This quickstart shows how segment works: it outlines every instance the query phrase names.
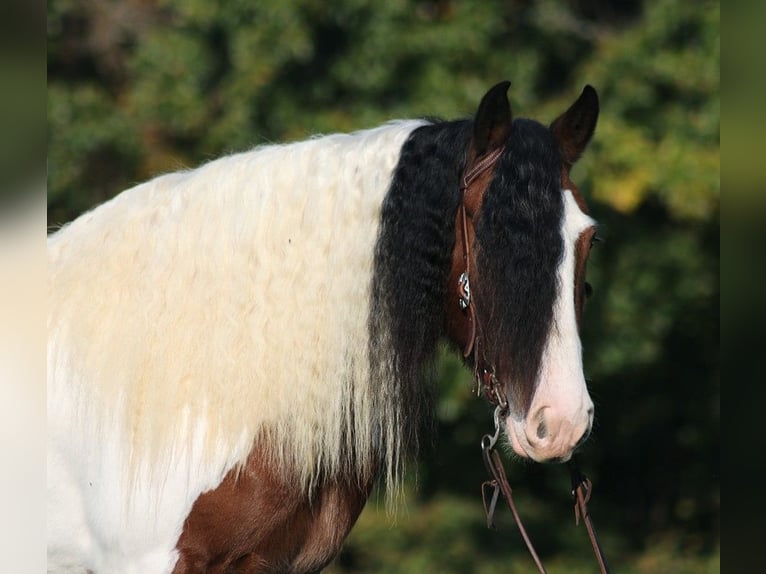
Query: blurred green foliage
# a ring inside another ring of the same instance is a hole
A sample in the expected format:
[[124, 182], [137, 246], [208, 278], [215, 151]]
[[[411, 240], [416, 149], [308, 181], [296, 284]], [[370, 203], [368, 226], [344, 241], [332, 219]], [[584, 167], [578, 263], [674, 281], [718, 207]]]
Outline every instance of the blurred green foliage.
[[[596, 293], [589, 303], [584, 328], [585, 364], [597, 410], [596, 428], [582, 460], [597, 489], [591, 506], [613, 566], [621, 572], [711, 572], [719, 570], [719, 250], [720, 10], [718, 1], [646, 0], [591, 0], [523, 2], [519, 0], [411, 0], [322, 2], [318, 0], [167, 0], [55, 1], [48, 5], [48, 224], [54, 227], [142, 179], [266, 142], [300, 139], [314, 133], [354, 130], [398, 117], [469, 115], [488, 86], [504, 78], [514, 81], [509, 94], [516, 114], [550, 121], [572, 102], [586, 82], [597, 87], [603, 107], [595, 140], [574, 173], [607, 240], [593, 251], [589, 274]], [[484, 475], [477, 442], [490, 425], [489, 407], [470, 395], [470, 378], [454, 355], [445, 352], [438, 368], [438, 428], [433, 447], [425, 451], [405, 507], [394, 521], [371, 501], [331, 572], [527, 572], [532, 565], [508, 517], [501, 517], [499, 532], [486, 532], [479, 494]], [[521, 510], [551, 572], [593, 572], [585, 533], [573, 525], [565, 471], [512, 460], [508, 467]]]

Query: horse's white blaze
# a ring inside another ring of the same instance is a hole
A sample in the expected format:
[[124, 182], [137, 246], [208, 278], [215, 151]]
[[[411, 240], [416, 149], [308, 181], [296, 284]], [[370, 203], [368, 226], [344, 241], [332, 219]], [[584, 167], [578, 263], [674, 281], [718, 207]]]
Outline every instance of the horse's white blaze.
[[344, 437], [351, 437], [360, 463], [395, 429], [395, 421], [382, 421], [372, 409], [368, 360], [368, 318], [374, 251], [382, 203], [407, 136], [425, 122], [401, 122], [351, 135], [335, 135], [284, 146], [272, 146], [219, 159], [194, 170], [162, 176], [127, 191], [63, 228], [48, 239], [49, 284], [48, 351], [49, 506], [48, 510], [49, 566], [50, 571], [170, 572], [177, 557], [174, 548], [192, 504], [200, 493], [217, 485], [228, 470], [244, 462], [255, 439], [267, 428], [269, 444], [275, 447], [273, 463], [295, 469], [306, 489], [320, 472], [340, 471]]
[[582, 350], [576, 317], [574, 295], [575, 243], [583, 231], [596, 223], [581, 211], [570, 190], [564, 190], [564, 211], [561, 231], [564, 244], [564, 253], [558, 269], [558, 292], [555, 304], [552, 325], [543, 355], [537, 386], [530, 408], [524, 420], [518, 420], [511, 416], [507, 417], [506, 426], [512, 447], [519, 454], [540, 461], [555, 459], [568, 459], [577, 443], [591, 427], [593, 415], [593, 404], [588, 392], [583, 371]]

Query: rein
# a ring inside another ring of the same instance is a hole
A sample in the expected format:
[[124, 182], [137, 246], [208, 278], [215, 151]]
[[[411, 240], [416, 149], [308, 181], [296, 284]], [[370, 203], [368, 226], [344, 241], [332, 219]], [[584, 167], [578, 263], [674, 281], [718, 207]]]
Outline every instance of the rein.
[[[488, 529], [495, 529], [494, 514], [499, 495], [502, 494], [513, 516], [528, 550], [541, 574], [547, 573], [522, 522], [512, 497], [512, 491], [500, 457], [495, 447], [500, 433], [500, 417], [503, 413], [500, 406], [496, 406], [494, 416], [495, 430], [493, 435], [485, 434], [481, 441], [482, 454], [485, 466], [491, 478], [482, 483], [482, 496]], [[609, 568], [605, 554], [598, 540], [587, 505], [592, 493], [592, 486], [590, 481], [580, 470], [574, 455], [567, 464], [570, 474], [574, 502], [575, 524], [579, 525], [580, 519], [584, 522], [601, 574], [609, 574]]]
[[[486, 434], [481, 439], [482, 458], [491, 479], [482, 483], [482, 497], [488, 528], [495, 529], [494, 516], [500, 493], [506, 501], [528, 550], [541, 574], [547, 573], [526, 531], [512, 497], [512, 491], [499, 454], [495, 448], [500, 434], [502, 417], [508, 413], [509, 405], [501, 385], [495, 375], [495, 366], [488, 362], [480, 350], [481, 331], [472, 295], [470, 280], [471, 257], [468, 224], [469, 217], [466, 200], [471, 198], [471, 185], [483, 174], [493, 168], [505, 149], [501, 146], [483, 158], [464, 174], [461, 180], [458, 210], [458, 221], [462, 251], [462, 269], [457, 282], [458, 304], [468, 323], [468, 333], [463, 349], [464, 358], [473, 357], [477, 395], [484, 393], [487, 399], [494, 407], [494, 435]], [[591, 482], [580, 470], [574, 455], [567, 464], [570, 472], [576, 526], [582, 520], [585, 524], [592, 547], [602, 574], [609, 574], [609, 569], [605, 555], [599, 543], [587, 507], [592, 491]], [[488, 185], [477, 191], [477, 206], [481, 203]]]

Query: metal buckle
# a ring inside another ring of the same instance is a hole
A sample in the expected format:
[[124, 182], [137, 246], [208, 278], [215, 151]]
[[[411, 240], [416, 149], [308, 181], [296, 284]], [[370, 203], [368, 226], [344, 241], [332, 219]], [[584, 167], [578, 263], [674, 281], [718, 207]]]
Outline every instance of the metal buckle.
[[491, 371], [484, 369], [482, 374], [480, 387], [486, 387], [487, 391], [487, 397], [490, 402], [500, 408], [502, 412], [506, 412], [508, 408], [508, 402], [501, 388], [501, 385], [495, 375], [494, 368], [493, 366]]
[[481, 438], [481, 447], [483, 451], [490, 451], [494, 449], [499, 437], [500, 431], [500, 417], [503, 412], [503, 410], [499, 404], [495, 409], [493, 414], [494, 426], [494, 435], [486, 434]]

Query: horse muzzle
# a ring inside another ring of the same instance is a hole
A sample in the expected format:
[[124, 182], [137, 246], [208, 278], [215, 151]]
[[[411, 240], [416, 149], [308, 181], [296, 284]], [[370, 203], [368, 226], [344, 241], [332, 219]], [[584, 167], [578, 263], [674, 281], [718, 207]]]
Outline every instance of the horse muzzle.
[[592, 429], [594, 410], [592, 401], [588, 400], [572, 412], [567, 412], [550, 405], [545, 405], [537, 407], [533, 406], [521, 421], [509, 415], [506, 419], [506, 431], [512, 448], [519, 456], [539, 462], [565, 462], [569, 460], [576, 449], [586, 441]]

